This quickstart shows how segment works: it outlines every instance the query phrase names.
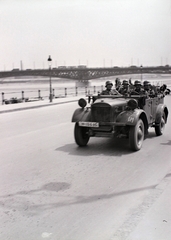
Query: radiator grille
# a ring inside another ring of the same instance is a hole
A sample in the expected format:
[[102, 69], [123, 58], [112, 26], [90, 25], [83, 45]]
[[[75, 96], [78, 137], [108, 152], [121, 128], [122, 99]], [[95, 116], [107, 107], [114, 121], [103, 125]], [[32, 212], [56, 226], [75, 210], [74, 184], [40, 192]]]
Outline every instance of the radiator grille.
[[100, 107], [93, 106], [92, 109], [92, 121], [103, 122], [110, 122], [111, 117], [110, 115], [111, 111], [111, 107], [110, 106]]

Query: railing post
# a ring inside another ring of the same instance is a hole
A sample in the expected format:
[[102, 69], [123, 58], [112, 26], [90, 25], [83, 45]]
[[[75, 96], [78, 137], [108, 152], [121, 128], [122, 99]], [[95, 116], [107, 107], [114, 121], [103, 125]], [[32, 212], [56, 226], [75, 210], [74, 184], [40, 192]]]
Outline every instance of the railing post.
[[22, 91], [22, 101], [24, 101], [24, 91]]
[[65, 98], [67, 95], [67, 88], [65, 88]]
[[41, 99], [41, 90], [38, 90], [38, 98]]
[[96, 93], [96, 86], [94, 86], [94, 93]]
[[78, 93], [78, 87], [76, 87], [75, 89], [76, 93], [75, 91], [77, 97]]
[[2, 106], [4, 103], [4, 92], [2, 92]]
[[55, 89], [53, 89], [53, 98], [55, 98]]
[[87, 95], [87, 87], [85, 87], [85, 95]]

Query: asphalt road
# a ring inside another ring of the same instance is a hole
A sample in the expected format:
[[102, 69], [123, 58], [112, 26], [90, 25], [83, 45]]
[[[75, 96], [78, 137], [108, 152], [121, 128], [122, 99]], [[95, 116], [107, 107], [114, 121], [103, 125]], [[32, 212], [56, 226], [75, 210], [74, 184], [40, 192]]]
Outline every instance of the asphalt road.
[[[155, 137], [154, 129], [150, 129], [149, 136], [145, 139], [142, 149], [137, 152], [131, 152], [126, 140], [116, 140], [104, 138], [91, 138], [87, 147], [83, 148], [77, 147], [74, 141], [73, 132], [74, 125], [71, 121], [72, 114], [78, 103], [68, 103], [44, 108], [1, 114], [0, 119], [1, 138], [0, 145], [0, 240], [37, 240], [42, 239], [65, 240], [146, 240], [148, 235], [150, 240], [171, 240], [169, 222], [164, 232], [162, 226], [163, 222], [157, 223], [148, 215], [153, 207], [162, 197], [167, 187], [166, 178], [171, 175], [171, 120], [170, 115], [163, 136]], [[165, 98], [171, 114], [171, 95]], [[171, 209], [165, 209], [167, 216], [171, 221]], [[140, 227], [145, 218], [148, 228]]]

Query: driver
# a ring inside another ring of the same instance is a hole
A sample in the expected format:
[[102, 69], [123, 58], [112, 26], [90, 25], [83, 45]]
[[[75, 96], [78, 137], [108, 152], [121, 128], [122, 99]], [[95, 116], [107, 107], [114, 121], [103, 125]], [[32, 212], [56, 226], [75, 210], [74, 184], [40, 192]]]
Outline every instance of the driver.
[[102, 91], [100, 95], [120, 95], [120, 94], [116, 89], [112, 89], [113, 85], [114, 84], [110, 81], [106, 81], [105, 85], [106, 89]]

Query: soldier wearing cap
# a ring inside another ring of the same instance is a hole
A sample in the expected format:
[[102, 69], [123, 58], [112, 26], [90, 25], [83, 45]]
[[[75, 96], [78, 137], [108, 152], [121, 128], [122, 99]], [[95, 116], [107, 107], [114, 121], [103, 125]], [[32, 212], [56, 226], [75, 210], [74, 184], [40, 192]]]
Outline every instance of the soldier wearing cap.
[[116, 89], [112, 89], [113, 85], [114, 84], [110, 81], [106, 81], [105, 85], [106, 89], [101, 92], [101, 95], [118, 95], [119, 93]]
[[146, 97], [144, 91], [144, 89], [143, 89], [140, 81], [138, 80], [137, 79], [134, 83], [134, 90], [131, 91], [130, 95], [139, 95], [140, 97], [138, 100], [138, 105], [140, 109], [144, 109], [143, 108], [145, 104], [145, 101]]
[[130, 89], [129, 88], [129, 82], [127, 80], [123, 80], [122, 85], [122, 87], [119, 91], [119, 93], [125, 96], [129, 96]]
[[143, 82], [144, 90], [148, 91], [150, 88], [150, 82], [149, 81], [145, 81]]
[[149, 81], [145, 81], [143, 82], [144, 92], [147, 97], [154, 97], [156, 95], [154, 89], [151, 88], [151, 85]]
[[134, 89], [135, 90], [131, 91], [131, 95], [139, 95], [144, 94], [144, 92], [142, 88], [141, 82], [138, 80], [137, 79], [134, 83]]

